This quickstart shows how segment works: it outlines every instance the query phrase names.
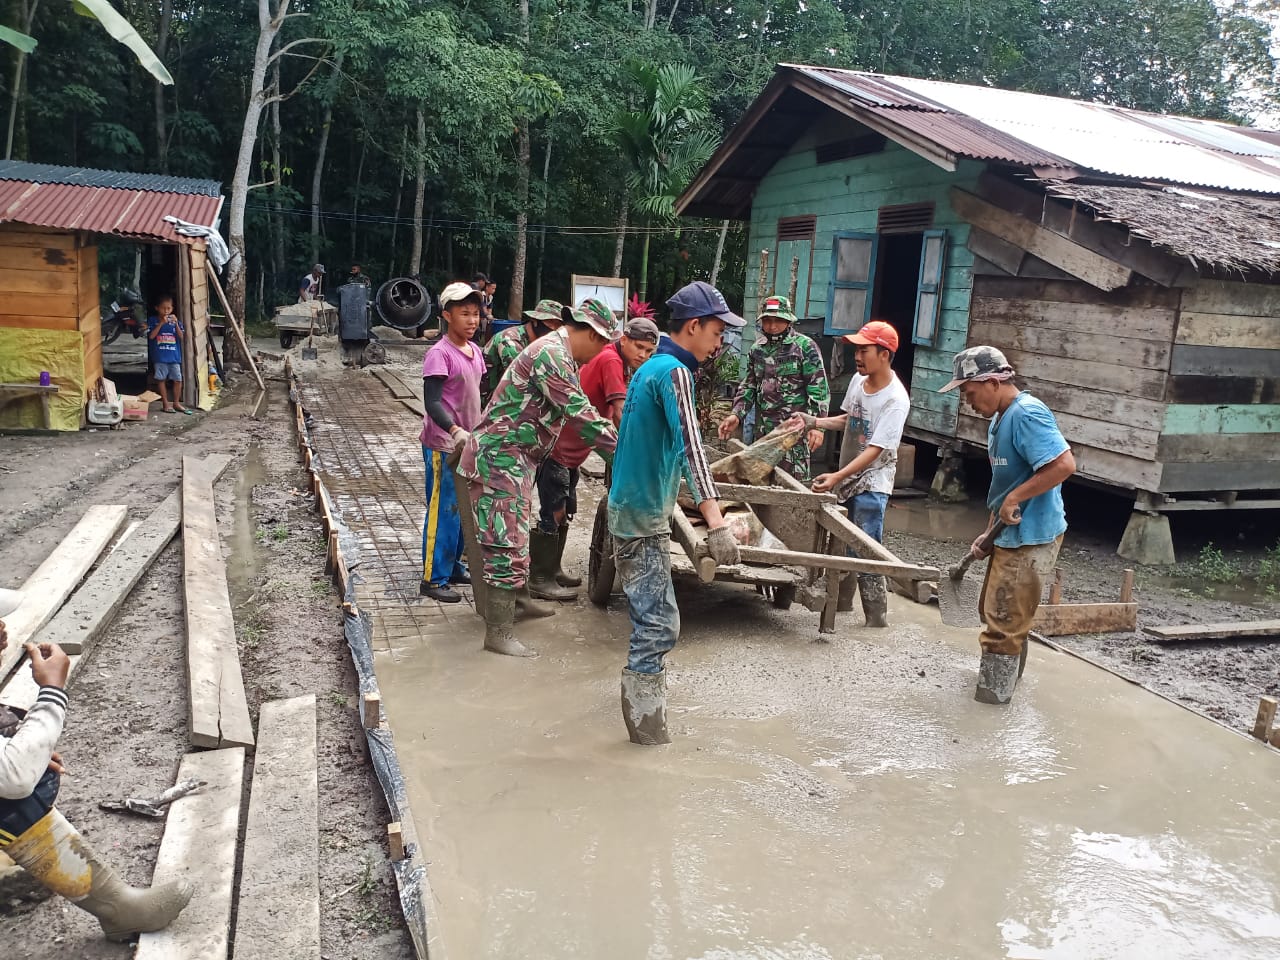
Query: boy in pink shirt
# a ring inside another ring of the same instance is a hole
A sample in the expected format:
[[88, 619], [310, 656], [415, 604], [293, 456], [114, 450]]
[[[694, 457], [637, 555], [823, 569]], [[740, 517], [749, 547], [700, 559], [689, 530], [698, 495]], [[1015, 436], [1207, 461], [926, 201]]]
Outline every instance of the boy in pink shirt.
[[423, 528], [423, 570], [419, 593], [445, 603], [459, 602], [462, 596], [450, 585], [471, 582], [469, 573], [462, 560], [464, 548], [453, 473], [446, 461], [449, 454], [464, 442], [481, 419], [480, 384], [487, 368], [479, 347], [472, 340], [480, 321], [482, 294], [467, 283], [457, 282], [447, 285], [439, 297], [442, 315], [447, 325], [446, 334], [426, 352], [423, 368], [425, 414], [420, 438], [424, 457], [427, 507]]

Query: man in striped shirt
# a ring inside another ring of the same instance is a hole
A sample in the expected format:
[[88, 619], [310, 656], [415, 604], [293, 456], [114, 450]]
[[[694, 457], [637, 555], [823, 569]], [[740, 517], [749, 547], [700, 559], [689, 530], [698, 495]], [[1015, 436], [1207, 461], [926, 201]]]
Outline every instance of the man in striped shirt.
[[623, 410], [609, 496], [609, 529], [616, 542], [616, 558], [633, 625], [627, 666], [622, 671], [622, 711], [631, 742], [646, 745], [670, 743], [666, 727], [666, 679], [663, 660], [678, 640], [680, 623], [670, 573], [671, 517], [682, 475], [708, 527], [707, 548], [719, 564], [732, 565], [739, 561], [738, 546], [723, 519], [697, 421], [692, 376], [699, 364], [719, 350], [726, 326], [743, 327], [743, 319], [730, 311], [720, 290], [697, 280], [679, 290], [667, 303], [670, 313], [667, 336], [661, 340], [652, 358], [637, 370], [628, 389]]

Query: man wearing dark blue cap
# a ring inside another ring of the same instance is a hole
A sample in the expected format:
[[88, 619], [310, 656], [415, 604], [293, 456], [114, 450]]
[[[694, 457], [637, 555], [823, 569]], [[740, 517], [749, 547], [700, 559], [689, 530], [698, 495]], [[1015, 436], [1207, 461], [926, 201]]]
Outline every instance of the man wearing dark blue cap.
[[627, 664], [622, 673], [622, 711], [631, 742], [646, 745], [670, 743], [666, 722], [666, 680], [663, 659], [678, 641], [680, 622], [670, 574], [670, 521], [682, 475], [708, 527], [707, 548], [720, 565], [739, 563], [738, 547], [724, 520], [699, 429], [694, 399], [693, 372], [720, 348], [726, 327], [742, 327], [745, 321], [729, 309], [721, 292], [706, 282], [696, 281], [679, 290], [667, 303], [670, 313], [667, 336], [661, 340], [653, 356], [637, 370], [628, 389], [622, 415], [609, 495], [609, 529], [616, 542], [616, 558], [633, 626]]

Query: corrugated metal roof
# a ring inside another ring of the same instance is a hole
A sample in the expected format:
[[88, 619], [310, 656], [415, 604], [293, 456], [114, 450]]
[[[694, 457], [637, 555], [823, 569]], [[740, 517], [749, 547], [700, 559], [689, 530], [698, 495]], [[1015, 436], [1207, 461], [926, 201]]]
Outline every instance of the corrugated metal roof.
[[84, 168], [5, 160], [0, 162], [0, 181], [23, 181], [31, 183], [97, 187], [219, 197], [221, 190], [219, 181], [154, 174]]
[[1274, 133], [1198, 119], [1157, 115], [1117, 107], [1001, 89], [799, 65], [782, 65], [848, 96], [852, 104], [960, 156], [1010, 162], [1035, 167], [1068, 167], [1120, 177], [1264, 194], [1280, 194], [1280, 138]]
[[131, 238], [169, 242], [193, 243], [198, 241], [179, 235], [163, 218], [168, 215], [196, 224], [214, 226], [222, 204], [222, 197], [182, 193], [0, 180], [0, 222], [18, 222], [30, 225], [117, 235]]

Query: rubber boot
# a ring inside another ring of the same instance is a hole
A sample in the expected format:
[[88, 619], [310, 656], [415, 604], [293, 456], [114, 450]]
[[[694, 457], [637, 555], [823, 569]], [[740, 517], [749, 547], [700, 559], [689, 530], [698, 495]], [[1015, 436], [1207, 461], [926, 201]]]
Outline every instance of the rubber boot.
[[557, 571], [555, 575], [556, 582], [563, 587], [580, 587], [583, 582], [582, 578], [565, 572], [562, 565], [564, 551], [566, 547], [569, 528], [569, 524], [564, 524], [559, 527], [558, 535], [559, 541], [557, 556]]
[[867, 627], [880, 628], [888, 627], [887, 612], [887, 588], [884, 576], [860, 574], [858, 578], [858, 589]]
[[485, 607], [484, 611], [485, 629], [484, 650], [504, 655], [522, 657], [534, 657], [536, 653], [522, 644], [513, 634], [512, 627], [515, 613], [516, 597], [515, 591], [488, 584], [485, 593]]
[[557, 534], [547, 534], [537, 528], [530, 532], [530, 572], [528, 582], [528, 587], [532, 597], [545, 600], [566, 601], [576, 600], [579, 591], [559, 586], [555, 575], [559, 565], [559, 549], [562, 542]]
[[43, 885], [97, 918], [106, 938], [113, 941], [126, 941], [141, 933], [161, 930], [170, 924], [186, 906], [192, 895], [192, 887], [183, 883], [165, 884], [148, 888], [135, 888], [126, 884], [113, 869], [103, 864], [85, 841], [63, 816], [54, 809], [9, 845], [4, 852]]
[[664, 670], [654, 674], [639, 673], [623, 668], [621, 680], [621, 702], [623, 717], [631, 742], [640, 745], [658, 745], [671, 743], [666, 724], [666, 675]]
[[1020, 659], [1019, 655], [1007, 655], [983, 652], [981, 657], [978, 680], [975, 695], [975, 701], [990, 704], [1009, 704], [1018, 680], [1019, 664]]
[[555, 615], [556, 609], [555, 605], [541, 602], [533, 599], [527, 584], [515, 591], [516, 622], [521, 622], [525, 620], [545, 618]]

